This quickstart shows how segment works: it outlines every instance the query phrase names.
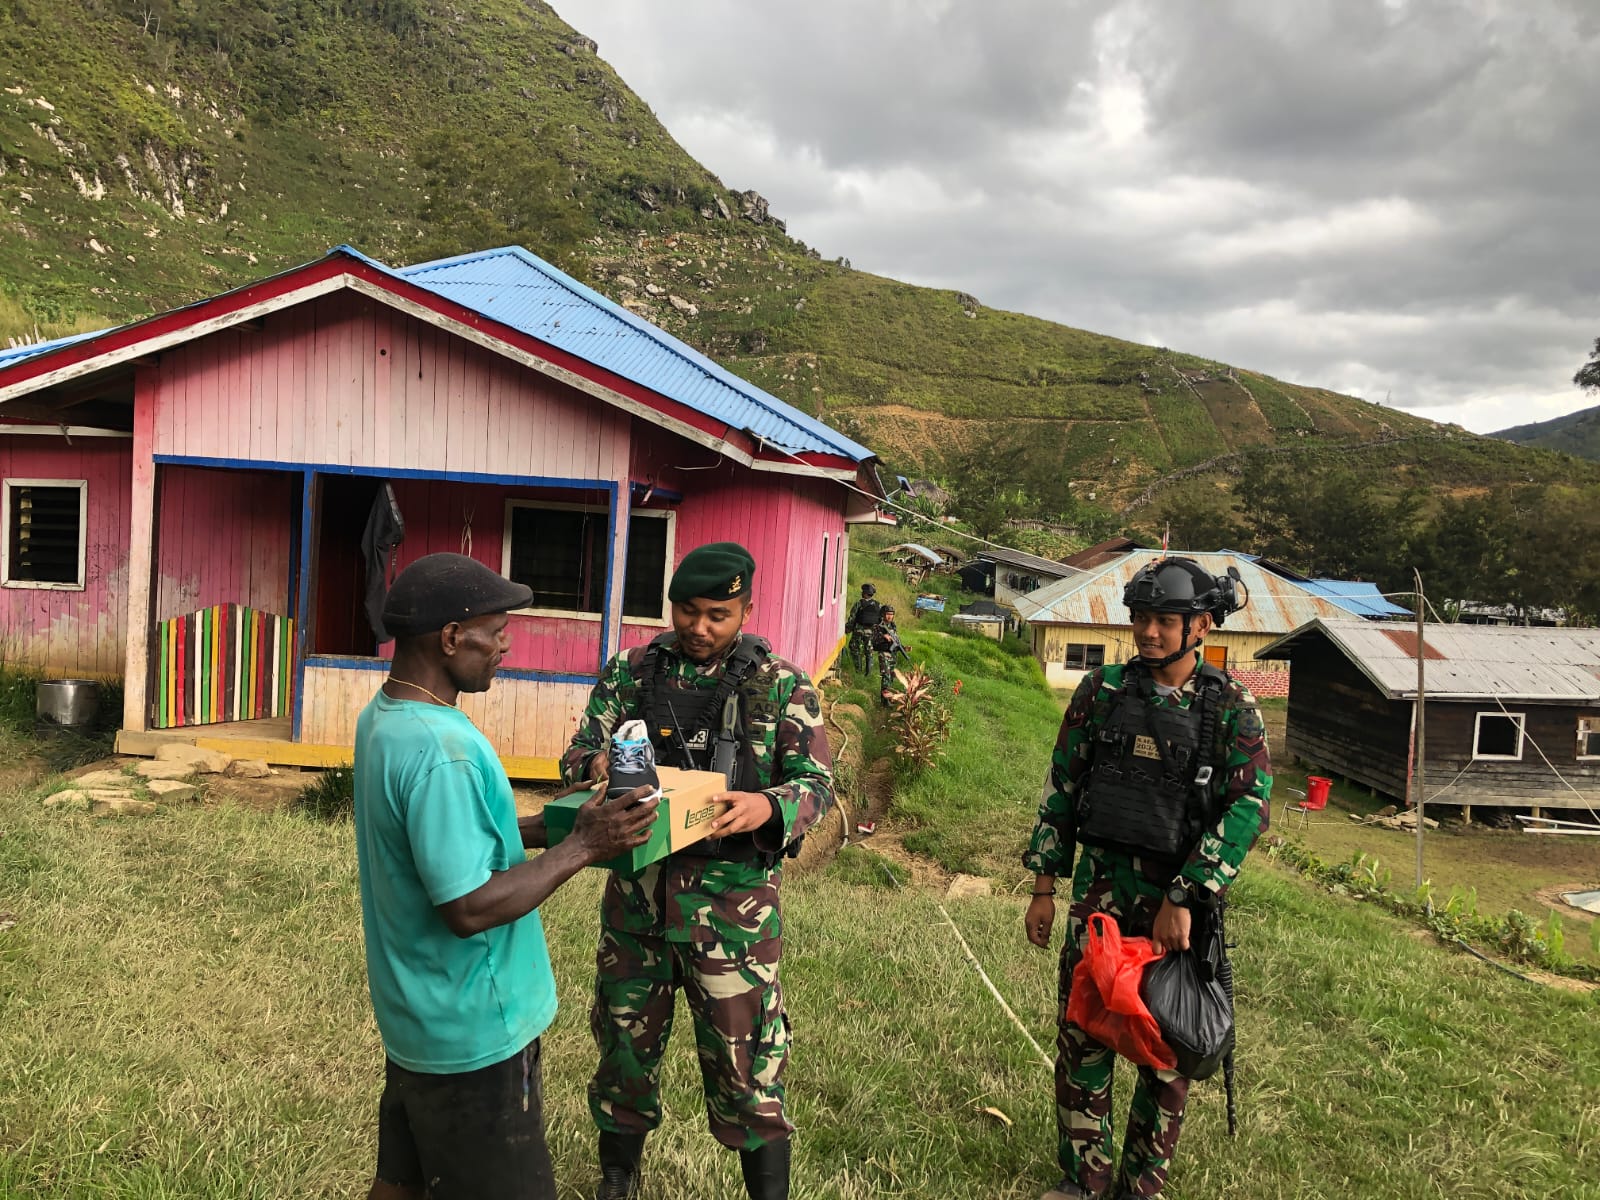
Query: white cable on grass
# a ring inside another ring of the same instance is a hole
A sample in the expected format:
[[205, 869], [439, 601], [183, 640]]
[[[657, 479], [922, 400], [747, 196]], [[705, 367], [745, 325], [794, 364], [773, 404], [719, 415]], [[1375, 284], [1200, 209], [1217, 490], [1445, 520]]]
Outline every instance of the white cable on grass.
[[952, 930], [964, 954], [975, 971], [998, 1003], [1005, 1014], [1024, 1036], [1037, 1054], [1048, 1071], [1054, 1072], [1055, 1064], [1011, 1008], [985, 971], [980, 962], [972, 952], [960, 931], [943, 905], [939, 903], [938, 910]]

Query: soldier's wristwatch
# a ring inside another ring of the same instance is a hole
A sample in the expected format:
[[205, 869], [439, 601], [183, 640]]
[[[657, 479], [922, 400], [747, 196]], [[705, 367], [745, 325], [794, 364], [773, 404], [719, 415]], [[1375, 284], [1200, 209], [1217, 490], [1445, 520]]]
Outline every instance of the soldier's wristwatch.
[[1191, 899], [1191, 892], [1188, 883], [1183, 880], [1175, 880], [1167, 886], [1165, 893], [1165, 899], [1171, 904], [1178, 907], [1186, 907]]

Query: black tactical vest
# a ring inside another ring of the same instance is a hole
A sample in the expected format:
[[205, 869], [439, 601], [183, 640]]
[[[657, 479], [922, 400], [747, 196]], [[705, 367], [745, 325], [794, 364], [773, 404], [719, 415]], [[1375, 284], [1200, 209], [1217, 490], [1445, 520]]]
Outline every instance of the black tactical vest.
[[1207, 663], [1199, 667], [1198, 696], [1186, 709], [1153, 704], [1154, 684], [1148, 670], [1134, 662], [1125, 667], [1123, 684], [1093, 734], [1091, 771], [1077, 802], [1077, 842], [1174, 862], [1183, 860], [1215, 817], [1215, 797], [1220, 791], [1222, 762], [1216, 734], [1226, 674]]
[[[657, 764], [681, 769], [712, 770], [726, 702], [734, 697], [738, 711], [735, 727], [728, 731], [736, 740], [733, 776], [728, 787], [736, 791], [761, 791], [762, 786], [751, 743], [745, 733], [749, 726], [749, 699], [744, 685], [767, 661], [771, 653], [769, 644], [760, 638], [744, 634], [730, 654], [717, 687], [675, 688], [667, 685], [666, 675], [677, 652], [675, 633], [667, 632], [653, 639], [641, 660], [639, 709], [649, 728]], [[749, 833], [702, 841], [680, 852], [684, 856], [749, 861], [760, 856]]]

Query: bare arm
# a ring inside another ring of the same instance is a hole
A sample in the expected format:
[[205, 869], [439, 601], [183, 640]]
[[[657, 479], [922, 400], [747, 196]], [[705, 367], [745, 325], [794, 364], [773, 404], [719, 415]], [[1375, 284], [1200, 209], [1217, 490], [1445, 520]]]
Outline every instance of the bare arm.
[[[454, 935], [464, 938], [515, 921], [535, 909], [582, 868], [625, 852], [649, 839], [659, 800], [641, 801], [649, 789], [641, 788], [607, 803], [600, 792], [579, 808], [573, 834], [551, 849], [506, 870], [494, 872], [485, 884], [436, 908]], [[528, 837], [527, 818], [519, 821], [526, 844]]]

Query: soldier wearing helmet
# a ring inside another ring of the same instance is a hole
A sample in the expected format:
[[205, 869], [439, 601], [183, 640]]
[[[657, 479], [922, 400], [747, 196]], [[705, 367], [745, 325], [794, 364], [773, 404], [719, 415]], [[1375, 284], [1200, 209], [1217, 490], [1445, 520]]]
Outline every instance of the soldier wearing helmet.
[[1218, 906], [1268, 819], [1272, 780], [1263, 724], [1253, 695], [1221, 669], [1204, 662], [1200, 643], [1249, 600], [1236, 568], [1214, 577], [1192, 558], [1168, 556], [1141, 567], [1124, 588], [1137, 654], [1129, 663], [1105, 665], [1084, 676], [1067, 710], [1046, 776], [1038, 819], [1023, 861], [1036, 880], [1024, 923], [1029, 941], [1047, 948], [1055, 917], [1056, 880], [1071, 875], [1071, 899], [1060, 961], [1056, 1086], [1060, 1181], [1042, 1200], [1161, 1195], [1177, 1143], [1191, 1081], [1177, 1073], [1140, 1066], [1117, 1168], [1111, 1126], [1114, 1052], [1065, 1018], [1073, 972], [1082, 957], [1089, 915], [1099, 911], [1112, 915], [1124, 935], [1149, 937], [1168, 952], [1189, 949], [1193, 915]]

